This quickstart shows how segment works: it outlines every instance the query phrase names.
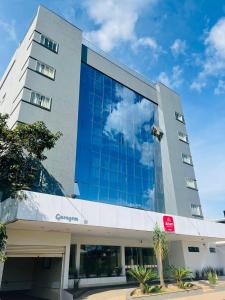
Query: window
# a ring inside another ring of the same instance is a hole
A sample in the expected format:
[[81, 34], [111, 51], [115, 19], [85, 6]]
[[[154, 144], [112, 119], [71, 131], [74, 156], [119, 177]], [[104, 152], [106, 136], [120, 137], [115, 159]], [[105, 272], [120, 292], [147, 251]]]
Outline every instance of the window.
[[177, 112], [175, 112], [175, 116], [176, 120], [181, 121], [179, 122], [185, 123], [184, 118], [185, 117], [181, 114]]
[[188, 251], [191, 252], [200, 252], [199, 249], [199, 247], [188, 247]]
[[178, 132], [179, 141], [180, 140], [184, 142], [188, 143], [188, 136], [185, 134], [181, 132]]
[[70, 247], [70, 252], [69, 269], [69, 279], [73, 279], [77, 277], [78, 273], [77, 275], [76, 264], [76, 246], [75, 244], [71, 244]]
[[209, 250], [210, 253], [216, 253], [216, 248], [212, 247], [210, 247]]
[[41, 33], [41, 38], [40, 42], [43, 46], [52, 51], [56, 53], [58, 52], [58, 43], [57, 43], [48, 37], [42, 34]]
[[3, 80], [3, 77], [0, 81], [1, 82], [2, 82], [0, 87], [0, 91], [3, 86], [10, 73], [11, 72], [14, 65], [16, 61], [17, 60], [14, 60], [7, 73], [4, 78]]
[[129, 268], [136, 265], [143, 265], [146, 267], [155, 267], [157, 264], [156, 259], [153, 248], [132, 247], [125, 247], [125, 262], [126, 268]]
[[193, 216], [202, 216], [201, 206], [199, 205], [191, 204], [191, 211]]
[[120, 246], [114, 246], [92, 245], [81, 245], [80, 260], [80, 276], [88, 278], [91, 277], [109, 277], [118, 275], [117, 270], [121, 268], [121, 261]]
[[55, 69], [53, 67], [46, 65], [46, 64], [39, 61], [37, 61], [36, 70], [38, 72], [54, 80], [55, 76]]
[[6, 98], [6, 93], [4, 93], [4, 94], [1, 101], [0, 102], [1, 105], [5, 100]]
[[190, 178], [186, 178], [186, 186], [189, 188], [198, 190], [197, 189], [197, 183], [195, 179]]
[[49, 97], [47, 97], [37, 92], [33, 91], [31, 91], [30, 102], [31, 103], [38, 106], [48, 109], [52, 108], [51, 107], [51, 98]]
[[190, 155], [182, 153], [182, 161], [187, 164], [192, 165], [192, 159]]

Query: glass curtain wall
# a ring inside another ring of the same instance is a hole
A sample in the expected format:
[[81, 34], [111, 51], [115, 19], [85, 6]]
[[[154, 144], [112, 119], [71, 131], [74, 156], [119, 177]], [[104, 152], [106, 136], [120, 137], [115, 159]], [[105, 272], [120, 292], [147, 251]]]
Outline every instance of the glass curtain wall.
[[70, 252], [69, 269], [69, 279], [73, 279], [77, 278], [78, 274], [77, 275], [76, 262], [76, 246], [75, 244], [71, 244], [70, 247]]
[[85, 278], [94, 277], [104, 277], [119, 276], [121, 272], [121, 255], [119, 246], [113, 246], [91, 245], [81, 245], [80, 260], [80, 276]]
[[78, 128], [75, 181], [77, 187], [76, 196], [81, 199], [96, 201], [125, 206], [155, 211], [164, 212], [164, 203], [162, 177], [160, 149], [160, 145], [158, 141], [151, 133], [151, 127], [153, 124], [158, 125], [157, 105], [133, 91], [86, 64], [82, 62], [81, 69], [80, 96], [79, 103]]
[[125, 262], [126, 268], [128, 268], [137, 265], [142, 265], [146, 267], [156, 267], [156, 259], [153, 248], [149, 248], [133, 247], [125, 247]]

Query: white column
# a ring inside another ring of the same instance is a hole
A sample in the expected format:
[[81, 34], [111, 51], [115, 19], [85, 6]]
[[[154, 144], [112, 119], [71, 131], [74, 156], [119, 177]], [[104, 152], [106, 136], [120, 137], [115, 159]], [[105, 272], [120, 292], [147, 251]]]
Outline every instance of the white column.
[[65, 249], [65, 253], [63, 259], [64, 260], [63, 263], [63, 270], [62, 268], [63, 276], [63, 288], [66, 289], [68, 288], [69, 272], [69, 268], [70, 252], [71, 238], [71, 234], [69, 234], [68, 237], [67, 243]]
[[121, 263], [122, 271], [122, 275], [125, 276], [125, 247], [123, 246], [120, 247], [121, 255]]
[[63, 288], [66, 289], [68, 288], [68, 284], [69, 272], [69, 266], [70, 250], [70, 245], [66, 245], [66, 248], [64, 258], [63, 275]]
[[0, 263], [0, 286], [1, 288], [2, 279], [4, 267], [4, 263]]

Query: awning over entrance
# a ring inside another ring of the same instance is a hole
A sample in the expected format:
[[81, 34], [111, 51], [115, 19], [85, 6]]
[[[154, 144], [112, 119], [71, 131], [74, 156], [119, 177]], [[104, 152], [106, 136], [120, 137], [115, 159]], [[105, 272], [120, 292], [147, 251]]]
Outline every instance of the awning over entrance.
[[50, 230], [60, 232], [70, 232], [74, 233], [101, 236], [109, 235], [119, 238], [140, 238], [151, 237], [156, 222], [164, 229], [169, 231], [168, 240], [200, 240], [220, 241], [225, 240], [225, 225], [211, 221], [177, 216], [168, 216], [164, 214], [119, 206], [89, 201], [33, 192], [25, 192], [27, 196], [25, 200], [19, 201], [12, 199], [8, 199], [1, 203], [1, 220], [8, 224], [7, 228], [13, 228], [16, 221], [16, 229], [25, 229], [28, 225], [30, 230]]

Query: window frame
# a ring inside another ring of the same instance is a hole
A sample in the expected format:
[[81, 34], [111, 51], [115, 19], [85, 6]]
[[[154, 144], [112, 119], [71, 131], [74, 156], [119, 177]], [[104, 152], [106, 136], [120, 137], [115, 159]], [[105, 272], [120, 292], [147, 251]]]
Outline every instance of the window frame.
[[[187, 136], [187, 134], [182, 132], [183, 131], [178, 131], [178, 139], [183, 142], [187, 144], [189, 144], [188, 134]], [[186, 137], [186, 139], [184, 139], [180, 136], [182, 135], [184, 137]]]
[[200, 253], [200, 251], [199, 247], [193, 246], [188, 246], [188, 252], [193, 253]]
[[[186, 187], [194, 190], [198, 190], [197, 184], [197, 180], [189, 177], [186, 177], [185, 179], [186, 183]], [[191, 182], [189, 181], [195, 182], [195, 187], [190, 186], [188, 185], [188, 181]]]
[[[42, 33], [40, 33], [40, 37], [39, 44], [46, 48], [47, 49], [53, 52], [54, 53], [58, 54], [59, 44], [59, 43], [54, 40], [46, 35]], [[50, 42], [53, 42], [51, 43], [56, 44], [56, 50], [53, 49], [49, 47], [44, 43], [42, 42], [42, 38], [43, 38], [45, 42], [45, 38], [46, 39]]]
[[[185, 122], [184, 115], [176, 111], [175, 112], [175, 119], [183, 124], [185, 124]], [[181, 116], [182, 120], [178, 118], [180, 117], [178, 116]]]
[[[188, 165], [193, 166], [192, 156], [188, 154], [182, 152], [181, 154], [181, 158], [183, 163]], [[190, 163], [184, 160], [184, 156], [191, 158], [190, 159]]]
[[209, 247], [209, 252], [213, 254], [217, 253], [216, 252], [216, 247]]
[[[192, 203], [191, 206], [191, 210], [192, 216], [201, 217], [203, 217], [202, 212], [202, 210], [201, 205], [195, 204]], [[193, 209], [197, 209], [195, 210], [199, 209], [199, 215], [198, 213], [194, 213], [193, 210]]]
[[[46, 96], [41, 93], [34, 90], [30, 90], [30, 96], [28, 104], [29, 103], [33, 105], [46, 110], [51, 111], [52, 101], [52, 97], [50, 97]], [[49, 108], [38, 104], [36, 103], [31, 102], [32, 98], [32, 93], [34, 93], [40, 95], [40, 96], [46, 98], [44, 99], [48, 98], [50, 103]]]
[[[56, 73], [56, 69], [53, 67], [39, 60], [36, 60], [36, 66], [35, 70], [37, 73], [43, 75], [41, 76], [45, 76], [45, 77], [50, 79], [54, 81], [55, 79]], [[54, 75], [53, 77], [46, 75], [48, 74], [42, 73], [42, 72], [38, 70], [38, 64], [43, 65], [46, 67], [47, 67], [54, 70]]]

